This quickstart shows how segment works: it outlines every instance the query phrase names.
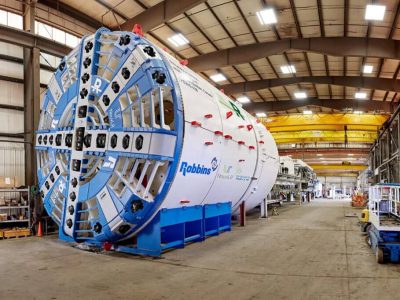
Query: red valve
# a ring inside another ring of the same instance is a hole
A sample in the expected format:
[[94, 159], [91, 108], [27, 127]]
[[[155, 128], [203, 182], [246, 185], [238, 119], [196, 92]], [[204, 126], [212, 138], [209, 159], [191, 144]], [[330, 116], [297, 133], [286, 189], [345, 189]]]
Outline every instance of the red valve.
[[190, 201], [188, 200], [181, 200], [180, 203], [185, 204], [190, 203]]
[[238, 141], [239, 146], [240, 145], [244, 145], [246, 143], [243, 141]]
[[256, 148], [253, 146], [249, 146], [250, 151], [251, 150], [254, 150]]
[[226, 118], [228, 119], [229, 118], [233, 115], [233, 112], [232, 111], [228, 111], [226, 114]]
[[232, 136], [230, 135], [225, 135], [224, 138], [227, 139], [232, 139]]
[[222, 136], [223, 134], [223, 132], [221, 131], [215, 131], [214, 134], [217, 135]]
[[142, 26], [139, 24], [134, 24], [134, 26], [132, 32], [142, 37], [144, 36], [144, 34], [142, 30]]
[[214, 116], [211, 114], [207, 114], [203, 117], [207, 118], [211, 118]]
[[201, 123], [197, 121], [192, 121], [191, 124], [192, 126], [199, 127], [201, 126]]
[[253, 128], [253, 126], [251, 125], [247, 125], [247, 128], [250, 132]]
[[259, 141], [260, 144], [264, 144], [264, 141], [260, 140], [262, 141]]
[[182, 65], [187, 66], [189, 62], [187, 59], [183, 59], [185, 60], [181, 60], [180, 63]]
[[205, 145], [213, 145], [213, 142], [209, 141], [205, 142]]
[[245, 127], [244, 125], [239, 125], [238, 128], [241, 129]]

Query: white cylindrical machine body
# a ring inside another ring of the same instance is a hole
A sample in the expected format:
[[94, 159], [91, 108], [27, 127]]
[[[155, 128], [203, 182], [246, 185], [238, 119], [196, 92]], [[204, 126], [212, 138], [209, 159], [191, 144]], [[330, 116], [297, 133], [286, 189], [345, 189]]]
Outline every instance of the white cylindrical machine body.
[[276, 144], [267, 129], [237, 103], [171, 56], [142, 37], [126, 32], [111, 32], [103, 28], [92, 35], [83, 38], [80, 44], [64, 58], [51, 80], [44, 98], [36, 141], [39, 186], [47, 212], [60, 227], [60, 237], [66, 240], [85, 241], [119, 241], [135, 235], [152, 220], [160, 209], [228, 202], [232, 202], [232, 211], [236, 212], [238, 207], [244, 200], [247, 211], [256, 206], [267, 196], [275, 181], [279, 166], [279, 159]]
[[[259, 204], [267, 195], [275, 182], [279, 166], [279, 156], [275, 142], [268, 130], [251, 115], [243, 109], [239, 103], [235, 102], [200, 76], [169, 55], [165, 55], [171, 66], [176, 79], [175, 83], [179, 88], [183, 104], [184, 126], [184, 133], [182, 153], [180, 158], [178, 171], [162, 206], [168, 208], [180, 207], [184, 203], [188, 205], [206, 204], [231, 201], [234, 212], [242, 201], [246, 201], [246, 210], [250, 210]], [[209, 169], [205, 174], [197, 169]]]

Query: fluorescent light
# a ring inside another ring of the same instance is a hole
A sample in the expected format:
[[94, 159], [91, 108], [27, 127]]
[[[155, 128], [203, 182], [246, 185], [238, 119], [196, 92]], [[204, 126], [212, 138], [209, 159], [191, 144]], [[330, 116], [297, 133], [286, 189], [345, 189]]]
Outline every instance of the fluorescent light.
[[222, 74], [217, 74], [210, 76], [210, 79], [214, 81], [214, 82], [218, 82], [225, 81], [226, 79], [226, 77]]
[[303, 99], [307, 98], [307, 94], [304, 92], [295, 92], [294, 95], [296, 99]]
[[353, 156], [355, 154], [349, 153], [348, 156]]
[[362, 111], [353, 111], [353, 114], [361, 114], [364, 112]]
[[256, 116], [260, 118], [268, 116], [265, 114], [267, 113], [260, 112], [255, 114], [257, 115]]
[[262, 25], [267, 25], [277, 23], [277, 20], [275, 12], [273, 8], [270, 8], [259, 11], [256, 13], [259, 20]]
[[304, 110], [303, 113], [305, 115], [311, 115], [314, 113], [310, 110]]
[[371, 4], [366, 6], [365, 19], [368, 20], [376, 20], [380, 21], [383, 20], [386, 8], [386, 6], [382, 5], [373, 5]]
[[318, 156], [323, 156], [323, 154], [317, 153], [319, 154], [315, 154]]
[[373, 66], [371, 65], [364, 65], [363, 69], [363, 73], [369, 74], [372, 73], [373, 69]]
[[296, 73], [296, 70], [294, 65], [285, 65], [280, 67], [283, 74], [291, 74]]
[[241, 103], [249, 103], [250, 101], [250, 99], [246, 96], [240, 96], [242, 97], [238, 97], [236, 100]]
[[172, 37], [168, 38], [168, 41], [176, 47], [179, 47], [188, 44], [189, 42], [185, 37], [185, 36], [180, 33], [173, 35]]
[[355, 94], [355, 98], [358, 99], [365, 99], [367, 98], [367, 94], [364, 92], [356, 92]]

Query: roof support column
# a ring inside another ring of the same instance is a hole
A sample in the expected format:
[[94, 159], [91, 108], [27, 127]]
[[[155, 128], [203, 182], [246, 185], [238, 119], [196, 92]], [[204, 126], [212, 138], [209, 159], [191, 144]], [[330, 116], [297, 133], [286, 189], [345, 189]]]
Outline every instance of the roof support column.
[[[34, 47], [32, 48], [24, 48], [23, 54], [24, 68], [24, 112], [25, 156], [25, 185], [32, 185], [37, 183], [36, 170], [36, 160], [34, 148], [34, 132], [38, 126], [40, 111], [40, 52], [39, 48]], [[24, 30], [34, 33], [35, 7], [37, 0], [25, 0], [24, 17], [23, 21], [24, 25]]]

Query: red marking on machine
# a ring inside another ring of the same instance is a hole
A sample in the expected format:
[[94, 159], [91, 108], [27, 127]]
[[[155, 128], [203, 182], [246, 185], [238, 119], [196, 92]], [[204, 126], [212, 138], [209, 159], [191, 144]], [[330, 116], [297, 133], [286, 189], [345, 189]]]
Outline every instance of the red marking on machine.
[[213, 142], [209, 141], [207, 141], [206, 140], [205, 145], [213, 145]]
[[108, 242], [104, 242], [103, 245], [103, 249], [106, 251], [110, 251], [112, 247], [112, 243]]
[[213, 117], [213, 115], [211, 114], [207, 114], [203, 116], [208, 119]]
[[192, 121], [191, 124], [192, 126], [196, 127], [200, 127], [202, 124], [200, 122], [196, 121]]
[[223, 132], [221, 131], [214, 131], [214, 134], [217, 135], [222, 136], [223, 134]]
[[247, 128], [250, 132], [253, 128], [253, 125], [249, 125], [251, 124], [247, 125]]
[[142, 26], [139, 24], [134, 24], [134, 26], [132, 32], [142, 37], [144, 37], [144, 34], [142, 30]]
[[225, 135], [224, 138], [228, 140], [228, 139], [232, 139], [232, 136], [230, 135]]
[[241, 145], [245, 145], [245, 142], [243, 141], [238, 141], [238, 144]]
[[180, 64], [186, 66], [188, 65], [189, 61], [186, 59], [182, 60], [180, 60]]
[[232, 111], [228, 111], [226, 114], [226, 118], [229, 119], [233, 114], [233, 112]]

